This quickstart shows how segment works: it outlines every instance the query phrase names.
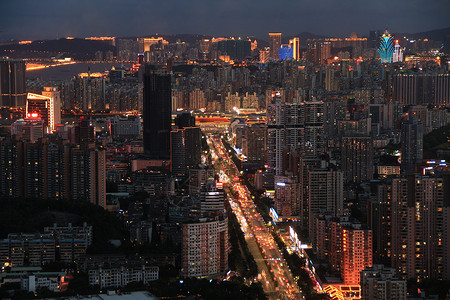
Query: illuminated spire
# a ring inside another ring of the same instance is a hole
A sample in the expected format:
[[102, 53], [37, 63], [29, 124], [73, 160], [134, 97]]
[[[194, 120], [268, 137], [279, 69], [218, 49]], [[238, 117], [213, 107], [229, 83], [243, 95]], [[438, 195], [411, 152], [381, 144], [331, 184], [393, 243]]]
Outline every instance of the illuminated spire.
[[394, 51], [393, 37], [392, 37], [387, 29], [386, 29], [384, 33], [380, 38], [380, 44], [378, 50], [379, 55], [380, 53], [381, 62], [384, 63], [391, 63], [392, 58]]

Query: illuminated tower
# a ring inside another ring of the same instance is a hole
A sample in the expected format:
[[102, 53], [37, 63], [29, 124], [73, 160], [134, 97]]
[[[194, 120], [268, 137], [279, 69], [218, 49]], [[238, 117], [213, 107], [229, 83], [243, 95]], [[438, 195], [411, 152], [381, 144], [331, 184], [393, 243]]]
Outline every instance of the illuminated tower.
[[295, 60], [299, 60], [300, 58], [300, 42], [298, 37], [295, 37], [289, 41], [289, 44], [293, 46], [293, 59]]
[[269, 33], [269, 35], [271, 42], [271, 58], [278, 61], [279, 59], [279, 50], [281, 43], [281, 33]]
[[398, 40], [395, 40], [395, 48], [392, 59], [392, 62], [402, 62], [403, 60], [403, 53]]
[[54, 104], [53, 98], [41, 95], [36, 94], [28, 93], [26, 105], [26, 116], [35, 118], [36, 117], [40, 117], [44, 121], [44, 125], [47, 133], [51, 133], [55, 129]]
[[391, 63], [394, 50], [393, 38], [390, 34], [387, 29], [386, 29], [384, 34], [380, 37], [380, 42], [378, 50], [381, 60], [382, 63]]

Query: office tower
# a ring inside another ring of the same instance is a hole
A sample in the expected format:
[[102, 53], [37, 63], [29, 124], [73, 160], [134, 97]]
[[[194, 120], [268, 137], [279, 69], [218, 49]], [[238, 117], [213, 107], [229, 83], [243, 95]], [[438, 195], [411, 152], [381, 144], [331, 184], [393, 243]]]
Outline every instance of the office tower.
[[242, 139], [242, 152], [246, 157], [247, 162], [250, 166], [254, 166], [257, 168], [263, 168], [266, 160], [265, 156], [266, 152], [266, 138], [267, 126], [264, 124], [254, 124], [244, 128], [244, 136], [246, 137]]
[[450, 205], [449, 178], [448, 174], [441, 177], [429, 177], [417, 175], [411, 175], [401, 178], [392, 179], [392, 208], [391, 212], [392, 228], [391, 238], [392, 248], [391, 262], [393, 267], [397, 269], [402, 278], [407, 279], [414, 278], [421, 280], [428, 278], [449, 279], [449, 232], [447, 226], [449, 219], [448, 214]]
[[416, 169], [417, 164], [421, 164], [423, 157], [423, 124], [417, 120], [417, 118], [413, 117], [406, 121], [402, 123], [401, 142], [401, 173], [406, 174], [413, 173]]
[[229, 249], [228, 242], [228, 217], [220, 216], [215, 219], [201, 219], [197, 222], [187, 223], [183, 224], [182, 242], [182, 266], [181, 273], [183, 277], [201, 277], [212, 278], [224, 274], [228, 271], [228, 253]]
[[29, 93], [27, 97], [26, 110], [26, 114], [27, 118], [34, 118], [38, 117], [42, 119], [44, 123], [45, 131], [47, 133], [52, 133], [55, 129], [55, 107], [53, 98], [41, 95]]
[[271, 58], [278, 61], [279, 57], [279, 50], [281, 43], [281, 33], [269, 33], [269, 35], [271, 42], [271, 47], [270, 45], [271, 51], [271, 55], [270, 53]]
[[26, 83], [25, 76], [26, 66], [25, 61], [21, 60], [15, 60], [7, 58], [0, 58], [0, 106], [9, 107], [21, 107], [25, 106], [27, 97], [26, 90]]
[[396, 277], [396, 270], [393, 268], [389, 268], [382, 265], [373, 265], [375, 266], [366, 268], [360, 272], [361, 299], [374, 300], [395, 299], [402, 300], [406, 300], [407, 292], [407, 284], [406, 280], [403, 280]]
[[342, 170], [344, 173], [344, 182], [362, 183], [373, 178], [373, 143], [371, 137], [363, 136], [348, 136], [342, 138], [341, 145], [341, 162]]
[[380, 36], [380, 41], [378, 50], [381, 60], [382, 63], [391, 63], [394, 51], [394, 47], [393, 38], [390, 34], [387, 29], [386, 29], [382, 36]]
[[156, 70], [154, 66], [146, 64], [143, 77], [144, 85], [144, 96], [143, 100], [144, 106], [143, 116], [144, 120], [144, 130], [143, 134], [144, 140], [144, 149], [151, 159], [168, 160], [170, 157], [170, 141], [171, 119], [171, 79], [170, 75], [161, 70]]
[[293, 50], [293, 46], [289, 44], [290, 45], [286, 45], [282, 44], [279, 49], [279, 60], [292, 60], [294, 55]]
[[200, 165], [193, 168], [189, 169], [188, 174], [189, 172], [189, 194], [191, 195], [199, 193], [203, 185], [205, 185], [208, 180], [213, 180], [214, 178], [214, 168], [211, 166], [204, 165]]
[[402, 62], [403, 60], [403, 52], [399, 44], [399, 41], [397, 40], [395, 40], [395, 44], [394, 49], [392, 60], [393, 63], [398, 62]]
[[300, 54], [300, 41], [298, 37], [295, 37], [289, 41], [289, 44], [292, 45], [293, 51], [293, 59], [295, 60], [299, 60], [301, 59]]
[[216, 182], [213, 180], [208, 180], [205, 185], [201, 188], [199, 196], [201, 203], [201, 210], [202, 214], [215, 214], [224, 212], [224, 207], [225, 195], [223, 190], [216, 187]]
[[[44, 87], [42, 94], [44, 96], [52, 98], [53, 105], [54, 123], [55, 126], [61, 123], [61, 98], [60, 91], [55, 87]], [[55, 127], [52, 129], [55, 130]]]
[[340, 217], [343, 213], [343, 182], [344, 184], [343, 172], [332, 170], [326, 167], [323, 160], [321, 168], [313, 168], [308, 171], [308, 203], [309, 235], [311, 240], [314, 240], [315, 233], [314, 230], [314, 219], [318, 216], [321, 211], [325, 211], [329, 213], [334, 217]]
[[174, 175], [180, 176], [184, 176], [187, 174], [187, 170], [196, 166], [201, 163], [201, 131], [199, 127], [185, 127], [185, 128], [176, 130], [170, 132], [170, 150], [171, 170]]

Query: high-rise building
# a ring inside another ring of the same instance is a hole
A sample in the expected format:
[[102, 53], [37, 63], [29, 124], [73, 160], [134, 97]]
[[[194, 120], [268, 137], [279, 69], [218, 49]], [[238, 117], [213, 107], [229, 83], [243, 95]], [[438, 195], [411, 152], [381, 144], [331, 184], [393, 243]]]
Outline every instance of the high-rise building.
[[[344, 181], [342, 172], [329, 169], [323, 165], [322, 168], [310, 169], [308, 173], [308, 187], [309, 193], [308, 197], [309, 227], [309, 236], [312, 241], [314, 238], [314, 218], [318, 215], [320, 211], [325, 211], [330, 213], [334, 217], [340, 217], [343, 213], [343, 185]], [[326, 162], [322, 161], [322, 165]]]
[[412, 117], [407, 121], [402, 123], [401, 142], [401, 170], [403, 174], [407, 174], [412, 173], [415, 171], [417, 164], [420, 164], [423, 158], [423, 124], [418, 121], [416, 117]]
[[211, 214], [220, 213], [224, 213], [224, 207], [225, 195], [223, 190], [216, 187], [216, 182], [213, 180], [208, 180], [205, 184], [200, 191], [201, 210], [202, 214], [206, 214], [213, 213]]
[[[57, 87], [44, 87], [41, 95], [52, 98], [53, 106], [54, 122], [55, 126], [61, 123], [61, 97], [60, 92]], [[52, 129], [55, 130], [55, 128]]]
[[403, 280], [396, 277], [396, 270], [393, 268], [389, 268], [382, 265], [373, 265], [375, 266], [366, 268], [360, 272], [361, 280], [360, 279], [361, 291], [361, 299], [368, 300], [377, 300], [390, 299], [407, 300], [407, 284], [406, 280]]
[[24, 107], [26, 104], [27, 93], [26, 92], [26, 85], [25, 76], [26, 66], [25, 61], [21, 60], [15, 60], [7, 58], [0, 58], [0, 106], [11, 107]]
[[182, 245], [182, 267], [181, 272], [183, 277], [203, 277], [210, 278], [225, 274], [228, 270], [228, 218], [222, 215], [212, 219], [203, 218], [198, 220], [198, 222], [191, 222], [183, 224]]
[[380, 36], [380, 41], [378, 50], [381, 60], [382, 63], [391, 63], [394, 51], [394, 47], [393, 38], [390, 34], [387, 29], [386, 29], [382, 36]]
[[449, 240], [450, 236], [448, 228], [450, 205], [450, 178], [448, 174], [440, 177], [430, 177], [411, 174], [406, 177], [392, 179], [391, 201], [392, 205], [391, 214], [391, 222], [392, 226], [391, 233], [391, 264], [398, 272], [402, 278], [407, 279], [414, 278], [418, 280], [422, 280], [427, 278], [446, 279], [450, 278]]
[[341, 240], [340, 254], [341, 258], [340, 261], [341, 277], [345, 285], [346, 284], [360, 284], [360, 271], [368, 267], [372, 267], [372, 230], [363, 228], [361, 224], [355, 223], [349, 224], [341, 224], [341, 232], [340, 236]]
[[154, 66], [146, 64], [143, 77], [144, 85], [144, 96], [143, 100], [144, 106], [143, 116], [144, 120], [144, 130], [143, 134], [144, 140], [144, 149], [151, 159], [166, 160], [170, 159], [170, 141], [171, 119], [171, 76], [165, 73], [161, 70], [156, 70]]
[[271, 47], [270, 45], [271, 51], [271, 58], [278, 61], [279, 59], [279, 51], [281, 44], [281, 38], [282, 34], [280, 33], [269, 33], [269, 35], [271, 42]]
[[364, 136], [350, 136], [342, 138], [341, 147], [341, 151], [342, 169], [344, 173], [344, 182], [348, 182], [361, 183], [369, 180], [373, 178], [373, 155], [374, 157], [372, 137]]
[[75, 127], [75, 135], [74, 140], [75, 144], [80, 145], [81, 148], [85, 149], [92, 148], [95, 144], [95, 128], [92, 124], [92, 120], [82, 117], [81, 116], [78, 123]]
[[44, 123], [46, 133], [52, 133], [55, 129], [55, 111], [54, 98], [36, 94], [29, 93], [27, 97], [26, 110], [26, 114], [27, 118], [34, 118], [38, 117], [42, 119]]
[[392, 100], [407, 105], [426, 105], [430, 104], [438, 106], [450, 104], [450, 74], [437, 72], [429, 73], [404, 73], [394, 74], [392, 78]]
[[199, 127], [184, 127], [186, 128], [171, 131], [170, 136], [170, 151], [171, 169], [173, 174], [178, 176], [182, 176], [186, 175], [188, 169], [196, 166], [201, 163], [201, 131]]
[[254, 166], [257, 168], [261, 168], [265, 165], [266, 143], [266, 136], [267, 126], [264, 124], [254, 124], [245, 128], [244, 137], [246, 137], [242, 139], [242, 152], [247, 158], [247, 162], [250, 166]]
[[292, 45], [293, 51], [293, 59], [296, 60], [300, 60], [300, 39], [297, 37], [295, 37], [289, 41], [289, 44]]
[[403, 60], [403, 52], [399, 44], [399, 41], [397, 40], [395, 40], [395, 44], [394, 49], [392, 60], [393, 63], [398, 62], [402, 62]]

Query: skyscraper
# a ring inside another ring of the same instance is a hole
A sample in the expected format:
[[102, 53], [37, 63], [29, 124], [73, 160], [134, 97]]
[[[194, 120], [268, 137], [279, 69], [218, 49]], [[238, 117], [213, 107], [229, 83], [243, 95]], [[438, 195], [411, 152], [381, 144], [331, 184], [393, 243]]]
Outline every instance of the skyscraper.
[[[42, 95], [47, 97], [51, 97], [53, 100], [53, 104], [54, 122], [54, 126], [61, 123], [61, 98], [60, 91], [55, 87], [44, 87], [44, 90], [42, 91]], [[55, 129], [54, 127], [53, 130]]]
[[27, 97], [26, 90], [25, 74], [26, 68], [25, 62], [22, 60], [16, 60], [5, 58], [7, 59], [0, 59], [0, 106], [13, 107], [21, 106], [25, 106]]
[[295, 60], [299, 60], [300, 58], [300, 41], [298, 37], [295, 37], [289, 41], [289, 44], [292, 45], [293, 49], [293, 59]]
[[281, 43], [281, 33], [269, 33], [269, 35], [271, 42], [271, 58], [278, 61], [279, 59], [279, 50]]
[[27, 97], [26, 108], [26, 116], [30, 118], [31, 117], [39, 117], [44, 121], [44, 125], [47, 133], [51, 133], [55, 128], [55, 121], [54, 102], [54, 98], [41, 95], [29, 93]]
[[380, 42], [378, 50], [381, 60], [382, 63], [391, 63], [394, 51], [393, 37], [390, 34], [387, 29], [386, 29], [384, 33], [380, 38]]
[[407, 122], [402, 123], [401, 146], [401, 170], [403, 174], [406, 174], [414, 172], [417, 164], [420, 163], [423, 157], [423, 124], [418, 121], [416, 117], [411, 117]]
[[153, 65], [146, 65], [143, 77], [144, 84], [143, 99], [144, 139], [144, 149], [151, 159], [169, 160], [170, 156], [170, 141], [171, 119], [171, 76], [162, 70], [157, 70]]

